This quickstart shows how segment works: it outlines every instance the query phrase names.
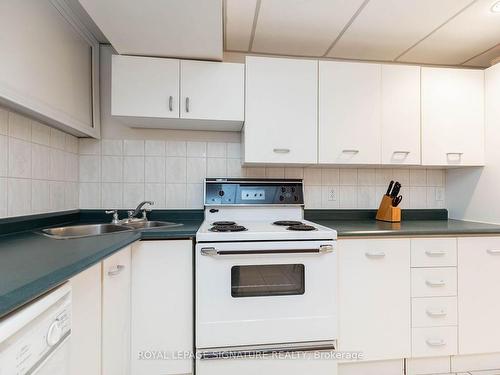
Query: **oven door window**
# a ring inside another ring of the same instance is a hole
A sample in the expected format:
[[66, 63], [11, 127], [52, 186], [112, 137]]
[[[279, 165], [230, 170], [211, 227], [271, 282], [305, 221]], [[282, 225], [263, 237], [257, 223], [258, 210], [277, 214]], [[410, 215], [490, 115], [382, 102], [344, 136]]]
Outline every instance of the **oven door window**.
[[284, 295], [302, 295], [305, 291], [305, 270], [303, 264], [279, 264], [277, 265], [256, 265], [234, 266], [231, 269], [231, 295], [236, 298], [241, 297], [283, 296]]

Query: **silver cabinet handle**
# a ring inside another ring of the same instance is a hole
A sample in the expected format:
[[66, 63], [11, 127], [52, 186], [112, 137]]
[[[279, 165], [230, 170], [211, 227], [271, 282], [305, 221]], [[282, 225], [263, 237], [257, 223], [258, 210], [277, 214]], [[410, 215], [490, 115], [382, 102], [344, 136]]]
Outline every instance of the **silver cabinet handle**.
[[455, 155], [460, 156], [464, 154], [463, 152], [447, 152], [446, 155]]
[[109, 270], [108, 273], [109, 276], [115, 276], [121, 273], [125, 268], [125, 266], [123, 265], [117, 265], [117, 266]]
[[371, 258], [382, 258], [386, 256], [385, 252], [380, 251], [378, 252], [366, 252], [365, 255], [366, 257]]
[[395, 151], [392, 153], [397, 154], [406, 154], [406, 155], [410, 154], [410, 151], [404, 151], [400, 150], [402, 151]]
[[345, 149], [341, 151], [344, 153], [352, 153], [356, 154], [359, 153], [359, 150], [355, 149]]
[[283, 154], [290, 153], [290, 149], [286, 148], [274, 148], [273, 151], [275, 153], [279, 153]]
[[173, 96], [169, 96], [169, 110], [172, 111], [173, 111]]
[[426, 280], [426, 285], [428, 285], [430, 287], [442, 287], [446, 285], [446, 282], [443, 280]]
[[425, 341], [428, 346], [435, 347], [441, 347], [446, 345], [446, 342], [442, 339], [429, 339]]
[[447, 312], [444, 310], [426, 310], [426, 314], [430, 317], [443, 317], [447, 315]]
[[500, 250], [490, 249], [488, 249], [487, 252], [488, 253], [492, 255], [500, 255]]
[[427, 256], [434, 257], [438, 257], [446, 255], [446, 251], [436, 250], [437, 251], [427, 250], [429, 251], [425, 251], [425, 253]]
[[187, 113], [190, 112], [190, 99], [191, 98], [187, 97], [185, 99], [185, 109]]

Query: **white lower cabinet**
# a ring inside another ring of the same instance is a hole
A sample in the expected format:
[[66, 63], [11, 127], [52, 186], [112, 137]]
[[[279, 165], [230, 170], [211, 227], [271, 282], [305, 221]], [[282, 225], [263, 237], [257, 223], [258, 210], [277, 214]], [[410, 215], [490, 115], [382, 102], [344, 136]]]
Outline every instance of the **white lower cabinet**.
[[499, 296], [500, 284], [500, 237], [485, 237], [473, 238], [458, 238], [458, 283], [459, 349], [459, 354], [468, 354], [500, 352], [500, 300]]
[[450, 374], [450, 356], [444, 356], [442, 357], [420, 358], [411, 358], [406, 360], [406, 375], [417, 375], [440, 374]]
[[296, 358], [272, 359], [273, 358], [265, 359], [233, 359], [211, 360], [197, 360], [197, 375], [279, 375], [283, 374], [290, 375], [337, 375], [337, 362], [332, 359], [315, 359], [314, 354]]
[[131, 375], [155, 375], [188, 374], [193, 372], [193, 360], [187, 355], [182, 357], [177, 353], [191, 353], [193, 349], [193, 244], [191, 240], [172, 240], [168, 241], [142, 241], [133, 245], [132, 250], [131, 327]]
[[339, 351], [362, 351], [365, 360], [397, 359], [410, 356], [411, 350], [410, 332], [411, 328], [410, 309], [410, 239], [373, 239], [361, 240], [339, 240]]
[[101, 375], [101, 290], [102, 286], [101, 277], [101, 264], [100, 262], [70, 279], [72, 290], [72, 322], [71, 345], [71, 356], [70, 363], [71, 375]]
[[102, 375], [125, 375], [130, 373], [130, 308], [131, 260], [131, 247], [129, 246], [106, 259], [102, 263]]
[[403, 358], [398, 360], [383, 361], [363, 362], [351, 362], [347, 363], [339, 364], [338, 369], [338, 374], [342, 375], [404, 375], [404, 362]]

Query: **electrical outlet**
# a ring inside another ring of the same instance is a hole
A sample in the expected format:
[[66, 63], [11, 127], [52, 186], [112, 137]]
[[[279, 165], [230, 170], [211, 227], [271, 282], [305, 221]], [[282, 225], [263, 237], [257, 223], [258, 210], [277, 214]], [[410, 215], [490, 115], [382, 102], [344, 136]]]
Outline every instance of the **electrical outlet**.
[[444, 201], [444, 188], [440, 187], [436, 187], [435, 192], [435, 200], [438, 201]]
[[328, 192], [328, 201], [336, 201], [337, 199], [337, 190], [336, 192], [335, 188], [330, 188]]

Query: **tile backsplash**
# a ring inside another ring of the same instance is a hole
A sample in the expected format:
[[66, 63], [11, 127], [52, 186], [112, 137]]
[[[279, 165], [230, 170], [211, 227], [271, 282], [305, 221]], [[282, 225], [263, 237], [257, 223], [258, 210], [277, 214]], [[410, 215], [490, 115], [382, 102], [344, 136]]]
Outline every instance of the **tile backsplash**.
[[0, 217], [6, 217], [65, 210], [78, 208], [78, 139], [73, 136], [49, 127], [10, 110], [0, 107]]
[[205, 177], [249, 177], [304, 178], [306, 208], [376, 208], [391, 178], [402, 182], [403, 208], [445, 208], [445, 172], [439, 169], [375, 168], [336, 168], [296, 167], [292, 168], [272, 167], [241, 167], [241, 147], [239, 143], [147, 140], [104, 140], [80, 139], [79, 179], [80, 183], [80, 208], [131, 208], [144, 199], [155, 200], [155, 208], [203, 208], [203, 181]]

